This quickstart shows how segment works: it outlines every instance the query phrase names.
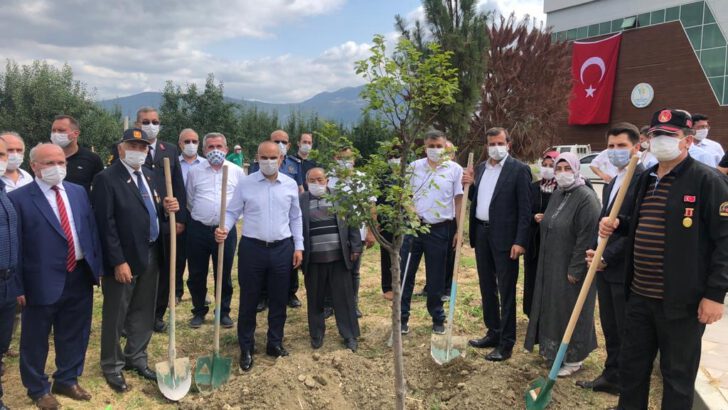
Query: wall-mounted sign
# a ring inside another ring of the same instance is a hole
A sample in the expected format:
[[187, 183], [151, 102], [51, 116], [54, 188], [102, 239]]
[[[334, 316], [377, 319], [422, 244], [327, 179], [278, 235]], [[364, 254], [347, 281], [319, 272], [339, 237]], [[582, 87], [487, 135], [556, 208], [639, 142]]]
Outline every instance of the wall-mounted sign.
[[647, 83], [638, 83], [633, 89], [631, 95], [631, 101], [634, 106], [638, 108], [643, 108], [648, 107], [651, 103], [654, 97], [654, 91], [651, 85]]

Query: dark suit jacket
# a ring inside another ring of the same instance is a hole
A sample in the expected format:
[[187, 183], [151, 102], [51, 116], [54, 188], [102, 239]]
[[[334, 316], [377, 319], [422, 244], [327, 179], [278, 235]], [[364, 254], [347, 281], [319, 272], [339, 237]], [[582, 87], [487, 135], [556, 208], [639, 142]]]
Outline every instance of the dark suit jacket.
[[[362, 243], [359, 229], [350, 227], [341, 215], [337, 215], [337, 222], [340, 242], [344, 259], [347, 269], [351, 270], [353, 265], [350, 259], [351, 253], [362, 253]], [[304, 246], [302, 269], [305, 275], [308, 269], [309, 259], [310, 240], [310, 206], [309, 208], [310, 192], [302, 192], [299, 197], [300, 205], [302, 213], [303, 228]]]
[[[51, 305], [58, 301], [64, 290], [67, 273], [66, 268], [66, 261], [68, 250], [68, 243], [60, 223], [36, 181], [10, 192], [9, 196], [18, 215], [19, 260], [17, 283], [19, 294], [25, 295], [28, 305]], [[63, 182], [70, 206], [78, 239], [86, 261], [96, 282], [102, 273], [102, 252], [94, 214], [87, 193], [83, 187], [69, 182]]]
[[[170, 158], [170, 169], [172, 176], [172, 183], [173, 195], [179, 203], [180, 209], [176, 214], [176, 222], [186, 224], [188, 220], [189, 216], [186, 204], [186, 194], [185, 185], [179, 161], [180, 153], [175, 145], [157, 139], [156, 152], [152, 163], [151, 158], [148, 154], [144, 167], [152, 172], [159, 195], [162, 199], [167, 196], [164, 172], [164, 158]], [[160, 232], [164, 234], [165, 242], [170, 233], [167, 219], [164, 224], [160, 225]], [[112, 163], [117, 162], [119, 157], [118, 154], [117, 143], [112, 146]]]
[[[104, 257], [105, 274], [113, 275], [114, 267], [125, 262], [130, 266], [133, 276], [137, 276], [144, 273], [148, 267], [150, 247], [149, 240], [150, 218], [138, 187], [121, 161], [117, 161], [96, 176], [92, 185], [91, 198], [95, 213], [101, 240]], [[142, 171], [152, 192], [152, 198], [156, 205], [160, 228], [163, 221], [167, 220], [161, 202], [161, 197], [152, 172], [142, 166]], [[160, 238], [163, 236], [160, 230]]]
[[[525, 164], [515, 159], [509, 155], [506, 159], [498, 179], [489, 208], [491, 240], [491, 244], [498, 252], [508, 252], [514, 244], [520, 245], [525, 249], [528, 244], [528, 233], [531, 216], [530, 184], [532, 179], [530, 168]], [[471, 247], [475, 247], [476, 239], [476, 212], [479, 186], [486, 166], [486, 161], [482, 161], [475, 169], [475, 181], [469, 192], [469, 197], [471, 201], [470, 212], [470, 225], [469, 230]]]
[[[604, 271], [600, 271], [599, 273], [608, 283], [623, 284], [625, 279], [625, 244], [627, 240], [624, 234], [616, 232], [609, 237], [603, 256], [607, 266]], [[619, 213], [631, 214], [634, 203], [635, 189], [640, 176], [645, 170], [644, 166], [638, 163], [633, 177]], [[613, 203], [607, 206], [611, 192], [614, 188], [616, 178], [604, 187], [602, 194], [602, 210], [599, 218], [607, 217], [611, 211]], [[596, 242], [593, 248], [596, 249]]]

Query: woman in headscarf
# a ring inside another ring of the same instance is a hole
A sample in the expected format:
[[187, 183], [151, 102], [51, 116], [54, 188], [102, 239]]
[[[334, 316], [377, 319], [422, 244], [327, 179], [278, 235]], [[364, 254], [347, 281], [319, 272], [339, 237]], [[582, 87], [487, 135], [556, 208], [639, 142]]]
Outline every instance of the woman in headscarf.
[[[594, 191], [588, 187], [580, 172], [580, 163], [575, 154], [562, 152], [555, 161], [555, 177], [558, 187], [553, 193], [540, 224], [541, 238], [538, 269], [529, 324], [525, 344], [527, 350], [532, 351], [535, 344], [539, 344], [540, 355], [550, 362], [554, 360], [582, 285], [587, 269], [584, 258], [585, 252], [594, 241], [597, 235], [600, 204]], [[595, 290], [592, 286], [573, 334], [559, 376], [566, 377], [581, 369], [583, 360], [597, 347], [594, 325]]]
[[549, 151], [544, 154], [540, 166], [540, 180], [534, 181], [531, 185], [531, 194], [532, 210], [531, 223], [529, 229], [529, 243], [524, 258], [524, 276], [523, 309], [524, 314], [530, 317], [530, 312], [531, 308], [539, 257], [540, 237], [540, 224], [542, 220], [550, 198], [557, 185], [554, 173], [554, 161], [558, 157], [559, 153], [555, 151]]

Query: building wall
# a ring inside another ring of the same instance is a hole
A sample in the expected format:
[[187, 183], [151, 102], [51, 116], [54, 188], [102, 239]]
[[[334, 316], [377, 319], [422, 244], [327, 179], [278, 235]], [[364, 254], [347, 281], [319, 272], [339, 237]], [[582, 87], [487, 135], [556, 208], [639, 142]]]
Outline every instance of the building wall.
[[[659, 109], [667, 107], [684, 109], [692, 113], [698, 112], [708, 115], [711, 120], [710, 138], [718, 141], [728, 148], [728, 106], [719, 106], [680, 22], [672, 22], [635, 30], [628, 30], [623, 33], [612, 105], [611, 122], [628, 121], [640, 127], [649, 123], [652, 114]], [[605, 135], [609, 125], [568, 126], [564, 116], [560, 130], [561, 142], [569, 144], [591, 144], [594, 149], [602, 149], [606, 146]], [[648, 83], [654, 88], [655, 96], [649, 107], [639, 109], [633, 106], [630, 99], [631, 93], [635, 85], [642, 82]]]

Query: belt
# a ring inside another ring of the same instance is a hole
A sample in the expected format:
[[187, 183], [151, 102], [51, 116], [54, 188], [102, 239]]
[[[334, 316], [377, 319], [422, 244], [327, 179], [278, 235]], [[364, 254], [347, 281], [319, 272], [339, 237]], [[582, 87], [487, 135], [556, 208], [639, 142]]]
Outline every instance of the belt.
[[490, 222], [488, 221], [484, 221], [476, 219], [475, 220], [477, 224], [482, 226], [486, 228], [488, 228], [490, 226]]
[[214, 232], [219, 226], [220, 225], [215, 225], [211, 226], [203, 223], [194, 219], [191, 219], [200, 226], [205, 228], [210, 231]]
[[9, 269], [0, 269], [0, 279], [5, 280], [9, 279], [11, 270]]
[[451, 220], [447, 220], [442, 222], [436, 223], [429, 223], [423, 220], [420, 220], [422, 225], [428, 225], [431, 227], [438, 227], [451, 224], [454, 220], [455, 219]]
[[269, 242], [245, 236], [242, 237], [245, 239], [251, 241], [256, 244], [260, 246], [268, 248], [272, 248], [280, 245], [287, 241], [291, 240], [293, 238], [291, 237], [285, 238], [280, 240], [272, 241]]

